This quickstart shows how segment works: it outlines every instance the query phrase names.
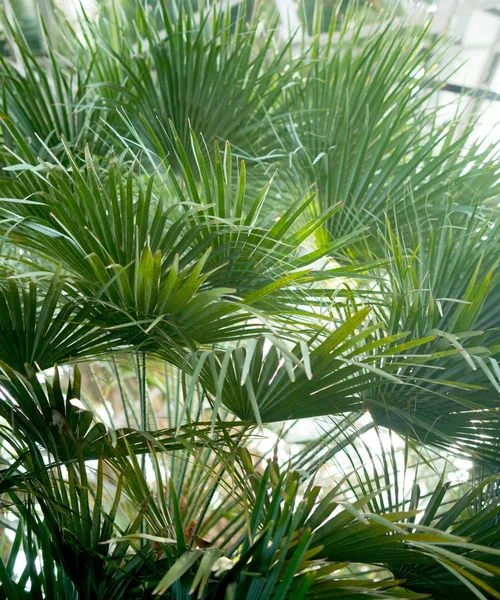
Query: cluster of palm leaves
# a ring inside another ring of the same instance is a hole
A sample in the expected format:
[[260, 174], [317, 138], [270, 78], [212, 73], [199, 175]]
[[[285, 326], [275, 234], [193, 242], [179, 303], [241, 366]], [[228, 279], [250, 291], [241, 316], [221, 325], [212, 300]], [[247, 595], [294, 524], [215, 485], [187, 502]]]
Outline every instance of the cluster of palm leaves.
[[[303, 30], [284, 38], [276, 16], [253, 5], [159, 1], [155, 6], [136, 0], [132, 20], [114, 2], [74, 23], [54, 10], [49, 31], [42, 21], [43, 53], [37, 56], [13, 18], [3, 18], [7, 53], [1, 58], [0, 293], [0, 598], [106, 600], [141, 598], [267, 600], [390, 598], [500, 599], [500, 509], [497, 473], [500, 460], [499, 221], [500, 166], [497, 151], [476, 139], [473, 123], [441, 120], [434, 94], [444, 80], [447, 41], [432, 39], [424, 25], [339, 2], [324, 33], [325, 16], [319, 3]], [[467, 477], [460, 478], [459, 464], [468, 464]]]

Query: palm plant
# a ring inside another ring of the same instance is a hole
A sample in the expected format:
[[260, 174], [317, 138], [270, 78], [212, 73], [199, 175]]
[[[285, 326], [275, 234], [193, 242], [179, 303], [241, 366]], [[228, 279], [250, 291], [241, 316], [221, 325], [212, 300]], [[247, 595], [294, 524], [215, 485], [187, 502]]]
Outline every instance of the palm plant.
[[[1, 117], [0, 227], [3, 263], [0, 275], [0, 494], [1, 522], [0, 599], [62, 598], [116, 600], [128, 598], [280, 599], [327, 598], [500, 598], [500, 543], [498, 491], [500, 366], [496, 308], [498, 297], [498, 164], [496, 150], [473, 141], [474, 124], [440, 123], [431, 100], [444, 72], [442, 53], [447, 41], [429, 41], [426, 28], [392, 22], [389, 14], [338, 5], [325, 35], [320, 4], [316, 5], [312, 39], [281, 40], [273, 14], [209, 3], [135, 2], [131, 21], [115, 2], [74, 25], [55, 9], [42, 55], [37, 57], [15, 21], [3, 19], [11, 55], [0, 59]], [[458, 461], [469, 460], [470, 480], [449, 485]]]

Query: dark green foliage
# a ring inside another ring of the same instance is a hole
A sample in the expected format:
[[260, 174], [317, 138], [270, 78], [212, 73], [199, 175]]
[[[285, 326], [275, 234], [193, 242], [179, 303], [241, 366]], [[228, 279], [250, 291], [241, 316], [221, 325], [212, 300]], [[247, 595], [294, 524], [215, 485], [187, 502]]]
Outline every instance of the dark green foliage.
[[[441, 123], [431, 101], [444, 73], [444, 41], [429, 42], [426, 29], [358, 6], [337, 3], [328, 27], [318, 5], [309, 37], [283, 40], [275, 18], [245, 2], [238, 10], [210, 3], [134, 2], [124, 8], [115, 1], [73, 26], [56, 10], [43, 30], [43, 56], [39, 56], [16, 23], [3, 23], [10, 44], [0, 62], [1, 169], [0, 370], [0, 599], [126, 600], [135, 598], [269, 600], [392, 598], [500, 599], [500, 534], [498, 526], [499, 400], [498, 151], [472, 141], [474, 123]], [[446, 478], [451, 456], [470, 459], [470, 482], [450, 486]], [[313, 417], [323, 432], [302, 442]], [[260, 439], [279, 433], [272, 451], [264, 451]]]

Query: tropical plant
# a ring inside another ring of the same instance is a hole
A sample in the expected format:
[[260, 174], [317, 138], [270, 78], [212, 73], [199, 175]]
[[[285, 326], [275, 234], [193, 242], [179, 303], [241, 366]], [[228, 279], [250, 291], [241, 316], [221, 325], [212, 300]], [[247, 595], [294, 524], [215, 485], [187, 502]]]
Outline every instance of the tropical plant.
[[42, 56], [27, 42], [19, 22], [3, 16], [7, 54], [0, 59], [1, 112], [0, 273], [0, 599], [115, 600], [137, 598], [275, 600], [381, 598], [500, 599], [499, 435], [498, 208], [499, 170], [497, 150], [474, 140], [474, 123], [441, 122], [432, 100], [446, 72], [443, 57], [447, 42], [430, 40], [425, 28], [385, 13], [340, 2], [328, 17], [317, 2], [309, 31], [284, 39], [273, 10], [256, 11], [254, 5], [133, 0], [124, 10], [119, 2], [101, 3], [96, 17], [83, 13], [76, 24], [54, 8], [49, 29], [42, 21]]

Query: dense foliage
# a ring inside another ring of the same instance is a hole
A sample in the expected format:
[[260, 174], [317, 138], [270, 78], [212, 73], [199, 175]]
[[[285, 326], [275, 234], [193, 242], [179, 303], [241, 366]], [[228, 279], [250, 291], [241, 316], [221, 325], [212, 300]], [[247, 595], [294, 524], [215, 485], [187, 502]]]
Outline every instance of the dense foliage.
[[[5, 53], [0, 59], [0, 189], [0, 493], [1, 527], [0, 598], [106, 600], [159, 597], [175, 599], [432, 598], [439, 600], [500, 598], [500, 529], [497, 473], [500, 462], [498, 402], [500, 395], [499, 165], [497, 151], [474, 138], [474, 124], [440, 119], [434, 96], [445, 78], [447, 40], [432, 40], [425, 27], [387, 13], [340, 3], [334, 10], [305, 12], [304, 32], [285, 37], [276, 17], [245, 2], [238, 9], [160, 0], [155, 8], [136, 0], [132, 20], [116, 3], [102, 4], [97, 16], [83, 15], [76, 25], [55, 10], [38, 49], [28, 43], [19, 24], [4, 15]], [[465, 458], [470, 466], [468, 482], [450, 483]]]

